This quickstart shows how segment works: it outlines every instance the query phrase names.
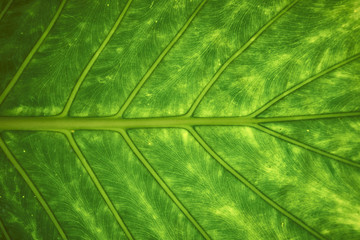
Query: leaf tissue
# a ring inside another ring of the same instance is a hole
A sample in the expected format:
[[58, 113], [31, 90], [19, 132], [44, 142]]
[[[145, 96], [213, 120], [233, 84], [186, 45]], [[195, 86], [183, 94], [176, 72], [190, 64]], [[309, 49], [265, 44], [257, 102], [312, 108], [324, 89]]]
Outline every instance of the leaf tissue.
[[265, 239], [342, 239], [351, 240], [360, 239], [360, 0], [115, 0], [93, 1], [69, 0], [0, 0], [0, 239], [16, 239], [177, 239]]

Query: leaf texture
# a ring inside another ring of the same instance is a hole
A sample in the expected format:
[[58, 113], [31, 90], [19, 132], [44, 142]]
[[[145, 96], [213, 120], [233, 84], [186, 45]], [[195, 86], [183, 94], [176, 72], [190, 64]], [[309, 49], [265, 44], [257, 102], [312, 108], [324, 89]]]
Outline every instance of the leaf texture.
[[0, 239], [360, 239], [360, 119], [360, 1], [310, 0], [253, 1], [179, 0], [114, 0], [87, 2], [75, 0], [45, 1], [4, 0], [0, 2], [0, 221]]

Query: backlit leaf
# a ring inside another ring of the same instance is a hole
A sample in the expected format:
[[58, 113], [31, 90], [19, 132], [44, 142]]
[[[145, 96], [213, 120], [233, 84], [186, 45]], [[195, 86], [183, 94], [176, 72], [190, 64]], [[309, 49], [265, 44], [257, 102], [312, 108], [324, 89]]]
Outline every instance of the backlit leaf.
[[0, 7], [0, 239], [257, 239], [360, 239], [360, 1], [311, 0], [243, 0], [117, 0], [95, 1], [65, 0], [2, 0]]

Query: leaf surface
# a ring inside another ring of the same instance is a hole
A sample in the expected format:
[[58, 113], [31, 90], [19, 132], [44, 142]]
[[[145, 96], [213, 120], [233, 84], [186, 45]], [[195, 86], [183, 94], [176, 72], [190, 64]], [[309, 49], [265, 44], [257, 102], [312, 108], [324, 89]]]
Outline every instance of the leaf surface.
[[273, 1], [197, 0], [177, 1], [127, 0], [87, 3], [80, 1], [32, 1], [9, 0], [0, 2], [0, 148], [0, 227], [2, 239], [358, 239], [360, 235], [360, 108], [360, 1], [290, 0]]

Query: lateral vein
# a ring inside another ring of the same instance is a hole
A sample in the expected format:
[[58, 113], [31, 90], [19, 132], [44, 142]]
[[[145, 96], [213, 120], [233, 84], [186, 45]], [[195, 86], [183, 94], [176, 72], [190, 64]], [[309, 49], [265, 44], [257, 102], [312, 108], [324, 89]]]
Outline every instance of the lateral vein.
[[355, 162], [338, 156], [325, 151], [311, 146], [303, 143], [299, 141], [286, 136], [270, 129], [261, 125], [253, 125], [253, 127], [272, 136], [287, 142], [305, 149], [316, 153], [321, 155], [346, 164], [356, 167], [360, 168], [360, 163]]
[[360, 57], [360, 53], [355, 55], [345, 60], [334, 65], [329, 68], [324, 70], [317, 74], [295, 85], [271, 100], [253, 113], [248, 116], [255, 117], [259, 115], [281, 100], [282, 99], [291, 94], [302, 87], [323, 76], [326, 74], [331, 72], [347, 64], [348, 63], [357, 59]]
[[124, 232], [128, 239], [134, 239], [131, 234], [129, 230], [120, 216], [110, 199], [105, 190], [96, 176], [89, 164], [75, 141], [74, 137], [72, 135], [69, 131], [63, 131], [72, 148], [81, 162], [83, 166], [93, 182], [95, 186], [99, 192], [106, 203], [108, 207], [114, 216], [116, 220]]
[[194, 128], [190, 127], [185, 128], [189, 131], [196, 140], [204, 149], [206, 151], [223, 167], [241, 182], [262, 199], [275, 209], [293, 221], [313, 235], [320, 239], [325, 240], [325, 238], [305, 223], [299, 219], [291, 213], [282, 207], [261, 191], [254, 185], [243, 176], [239, 173], [224, 160], [209, 146], [197, 132]]
[[5, 238], [7, 240], [11, 240], [11, 239], [7, 231], [6, 230], [6, 229], [1, 219], [0, 220], [0, 228], [1, 232]]
[[155, 70], [159, 64], [160, 64], [163, 59], [181, 37], [182, 36], [198, 13], [200, 11], [207, 1], [208, 0], [203, 0], [196, 9], [183, 26], [180, 30], [171, 41], [158, 57], [153, 64], [147, 71], [128, 97], [116, 115], [114, 115], [114, 118], [118, 118], [122, 117], [124, 113], [140, 90], [147, 80]]
[[58, 231], [63, 240], [67, 240], [67, 238], [57, 219], [44, 198], [43, 198], [41, 194], [35, 185], [31, 180], [25, 171], [18, 162], [6, 145], [2, 138], [0, 136], [0, 146], [3, 151], [12, 164], [22, 177], [36, 197], [48, 215]]
[[60, 114], [59, 113], [58, 117], [63, 117], [67, 116], [70, 109], [74, 100], [75, 100], [77, 94], [84, 80], [94, 64], [114, 34], [121, 22], [129, 8], [133, 0], [128, 0], [128, 1], [124, 8], [121, 12], [119, 16], [111, 29], [102, 43], [88, 63], [82, 72], [73, 89], [66, 103], [64, 108]]
[[37, 51], [46, 38], [59, 17], [64, 7], [67, 0], [63, 0], [60, 5], [57, 11], [46, 29], [34, 46], [17, 71], [14, 76], [10, 81], [0, 96], [0, 105], [2, 104], [4, 100], [10, 92], [15, 85], [25, 69], [26, 68]]
[[138, 148], [136, 146], [128, 134], [125, 130], [119, 129], [118, 131], [122, 136], [129, 147], [138, 158], [144, 166], [153, 177], [167, 194], [174, 203], [183, 213], [201, 234], [205, 239], [210, 240], [211, 238], [186, 208], [167, 185], [164, 181], [158, 174], [155, 170], [142, 154]]
[[254, 123], [269, 123], [280, 122], [301, 121], [307, 120], [328, 119], [340, 118], [349, 117], [358, 117], [360, 116], [360, 112], [342, 112], [338, 113], [333, 113], [321, 114], [307, 115], [303, 115], [279, 117], [258, 118], [251, 118], [249, 119], [253, 119]]
[[192, 116], [194, 112], [204, 97], [210, 89], [219, 78], [220, 76], [230, 64], [246, 50], [262, 33], [270, 27], [273, 23], [287, 12], [290, 8], [296, 4], [299, 0], [295, 0], [283, 9], [273, 18], [257, 31], [242, 47], [238, 50], [222, 65], [211, 79], [203, 89], [194, 102], [188, 111], [185, 115], [186, 116]]
[[4, 9], [0, 12], [0, 22], [1, 20], [9, 8], [13, 1], [14, 0], [9, 0], [9, 1], [6, 5]]

